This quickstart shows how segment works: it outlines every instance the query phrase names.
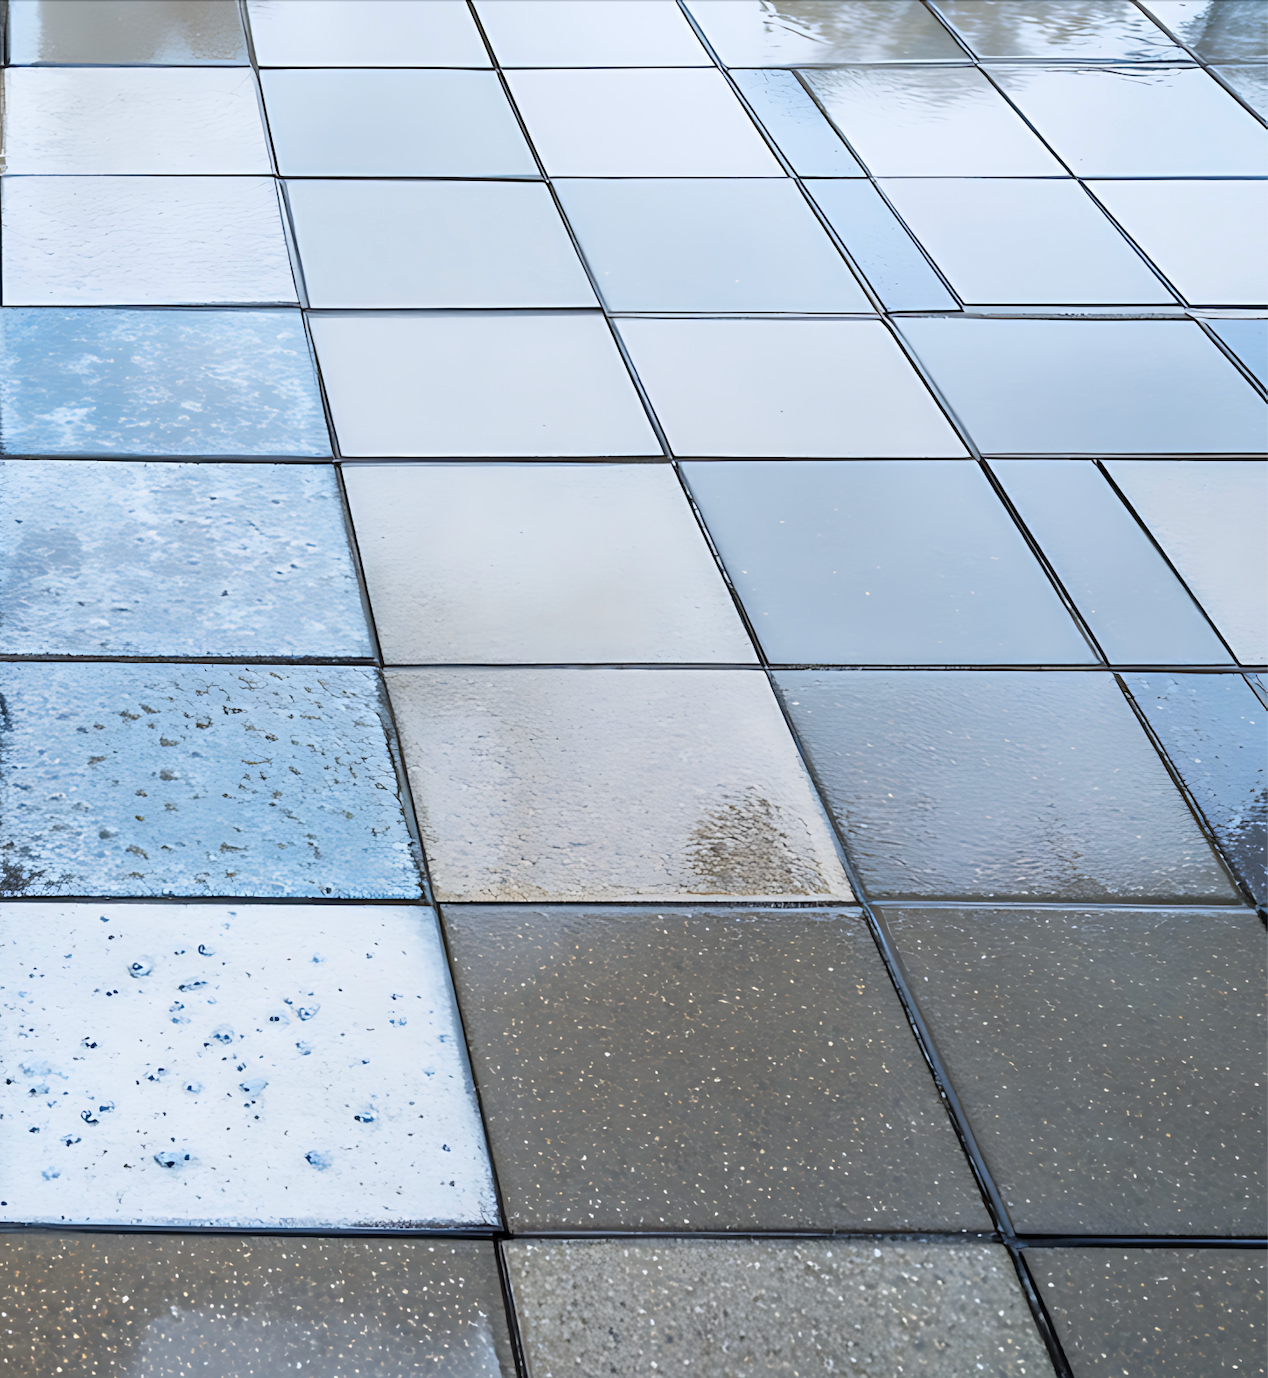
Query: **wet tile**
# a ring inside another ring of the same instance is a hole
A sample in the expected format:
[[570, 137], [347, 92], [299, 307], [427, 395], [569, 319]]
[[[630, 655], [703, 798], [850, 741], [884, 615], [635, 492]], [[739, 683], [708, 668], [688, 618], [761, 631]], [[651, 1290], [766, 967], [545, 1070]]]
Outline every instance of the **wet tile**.
[[986, 60], [1035, 59], [1081, 61], [1186, 61], [1187, 55], [1130, 0], [939, 0], [939, 11], [976, 55]]
[[555, 182], [564, 207], [607, 306], [616, 311], [870, 312], [870, 303], [801, 193], [791, 179], [566, 179]]
[[763, 1368], [799, 1376], [826, 1371], [827, 1362], [857, 1373], [921, 1372], [940, 1377], [986, 1370], [1010, 1378], [1034, 1378], [1052, 1371], [1005, 1250], [990, 1244], [820, 1240], [632, 1241], [511, 1241], [505, 1250], [531, 1378], [546, 1378], [574, 1360], [588, 1372], [631, 1377], [684, 1367], [710, 1378]]
[[0, 316], [0, 448], [8, 454], [328, 456], [330, 449], [311, 353], [299, 311], [173, 311], [5, 308]]
[[1192, 321], [997, 320], [932, 318], [903, 321], [902, 330], [982, 452], [997, 454], [1259, 453], [1263, 451], [1265, 407], [1255, 392]]
[[1172, 295], [1079, 184], [1069, 180], [1033, 179], [895, 178], [882, 183], [885, 193], [964, 303], [974, 304], [1173, 304]]
[[0, 462], [0, 527], [8, 533], [0, 548], [0, 649], [8, 655], [368, 657], [372, 655], [333, 469], [325, 466], [246, 464], [150, 464], [121, 461], [44, 460]]
[[735, 70], [731, 76], [768, 134], [797, 173], [803, 176], [830, 177], [862, 177], [863, 170], [794, 73], [780, 70]]
[[957, 42], [919, 0], [760, 0], [691, 0], [689, 8], [722, 60], [728, 66], [765, 67], [950, 60], [965, 57]]
[[140, 5], [128, 0], [9, 0], [8, 9], [9, 62], [15, 65], [40, 64], [249, 65], [238, 6], [231, 0], [153, 0]]
[[0, 1000], [9, 1016], [0, 1040], [8, 1070], [0, 1187], [6, 1219], [33, 1222], [184, 1226], [385, 1228], [497, 1224], [492, 1178], [440, 936], [431, 910], [418, 908], [155, 906], [11, 905], [0, 907]]
[[961, 456], [964, 452], [957, 436], [883, 325], [867, 321], [667, 320], [622, 320], [618, 327], [673, 450], [680, 456], [795, 457], [880, 456]]
[[536, 177], [539, 171], [495, 73], [478, 71], [302, 69], [264, 71], [260, 79], [279, 170], [284, 176], [409, 177]]
[[129, 68], [98, 67], [78, 69], [9, 68], [4, 73], [5, 119], [5, 170], [10, 174], [269, 174], [270, 166], [253, 74], [249, 69]]
[[977, 671], [880, 672], [783, 671], [776, 674], [782, 697], [865, 887], [872, 897], [1165, 903], [1175, 901], [1233, 902], [1238, 896], [1112, 677], [1102, 674]]
[[287, 189], [310, 305], [321, 308], [595, 306], [596, 299], [547, 186], [520, 182], [294, 180]]
[[1092, 182], [1091, 191], [1189, 302], [1210, 305], [1268, 304], [1268, 270], [1262, 262], [1259, 228], [1268, 216], [1268, 184], [1255, 181], [1180, 180]]
[[61, 177], [6, 178], [3, 189], [3, 276], [5, 305], [145, 305], [293, 303], [297, 300], [275, 186], [271, 178], [187, 177]]
[[530, 663], [753, 662], [754, 650], [672, 469], [665, 465], [349, 466], [344, 475], [380, 642], [388, 663]]
[[935, 461], [804, 461], [691, 463], [684, 466], [687, 481], [769, 660], [779, 663], [874, 664], [1089, 662], [1094, 657], [1023, 538], [975, 462]]
[[1076, 1378], [1119, 1378], [1122, 1372], [1141, 1374], [1237, 1372], [1263, 1374], [1263, 1327], [1266, 1256], [1262, 1250], [1226, 1249], [1163, 1249], [1031, 1248], [1025, 1256]]
[[1250, 910], [1190, 910], [919, 910], [889, 915], [890, 926], [915, 991], [990, 1167], [1019, 1231], [1055, 1234], [1255, 1234], [1264, 1216], [1263, 988], [1265, 980], [1262, 924]]
[[1206, 322], [1222, 342], [1254, 376], [1264, 388], [1268, 389], [1268, 319], [1236, 319], [1212, 320]]
[[[316, 1378], [338, 1378], [353, 1364], [370, 1377], [439, 1375], [443, 1378], [510, 1378], [514, 1375], [493, 1245], [465, 1240], [118, 1234], [33, 1233], [0, 1238], [6, 1283], [0, 1299], [23, 1357], [11, 1371], [26, 1378], [84, 1365], [90, 1370], [121, 1364], [144, 1378], [170, 1378], [192, 1361], [213, 1378], [268, 1378], [295, 1368]], [[92, 1326], [71, 1323], [76, 1309]]]
[[980, 71], [970, 68], [948, 67], [924, 70], [860, 68], [805, 72], [805, 79], [852, 148], [875, 176], [1061, 176], [1064, 170]]
[[416, 898], [420, 889], [387, 742], [383, 699], [373, 670], [348, 667], [264, 667], [18, 663], [6, 665], [0, 677], [7, 704], [0, 777], [2, 894], [17, 897], [71, 895]]
[[674, 0], [480, 0], [476, 7], [486, 34], [500, 65], [506, 68], [630, 67], [634, 69], [713, 65]]
[[509, 86], [548, 174], [577, 177], [710, 177], [783, 176], [782, 169], [721, 74], [715, 70], [629, 69], [517, 71], [508, 75]]
[[1263, 0], [1142, 0], [1143, 7], [1202, 58], [1208, 61], [1248, 61], [1268, 56], [1268, 35], [1265, 31]]
[[1093, 177], [1260, 176], [1268, 149], [1268, 131], [1199, 68], [1063, 69], [1019, 66], [996, 68], [994, 78], [1055, 151], [1077, 175]]
[[491, 64], [477, 27], [464, 0], [371, 0], [247, 0], [256, 58], [263, 67], [363, 67], [486, 68]]
[[511, 1230], [988, 1229], [990, 1224], [972, 1175], [864, 921], [852, 911], [651, 910], [448, 906], [445, 922], [463, 1016]]
[[1268, 751], [1265, 747], [1265, 714], [1263, 704], [1239, 675], [1125, 675], [1127, 686], [1161, 741], [1175, 769], [1201, 808], [1227, 859], [1259, 903], [1268, 906]]
[[1242, 100], [1263, 118], [1268, 120], [1268, 72], [1263, 63], [1244, 66], [1221, 66], [1213, 69]]
[[850, 899], [850, 892], [827, 825], [767, 682], [757, 671], [574, 669], [466, 670], [389, 671], [387, 676], [436, 894], [449, 901], [522, 902]]
[[1254, 461], [1111, 461], [1107, 470], [1243, 664], [1268, 663], [1268, 571], [1262, 532], [1268, 527], [1268, 473], [1262, 463]]
[[313, 316], [310, 321], [336, 429], [344, 456], [552, 456], [655, 455], [661, 451], [605, 320], [597, 314], [529, 314]]
[[992, 469], [1112, 664], [1210, 664], [1227, 663], [1231, 658], [1213, 628], [1146, 533], [1091, 461], [1026, 459], [993, 461]]

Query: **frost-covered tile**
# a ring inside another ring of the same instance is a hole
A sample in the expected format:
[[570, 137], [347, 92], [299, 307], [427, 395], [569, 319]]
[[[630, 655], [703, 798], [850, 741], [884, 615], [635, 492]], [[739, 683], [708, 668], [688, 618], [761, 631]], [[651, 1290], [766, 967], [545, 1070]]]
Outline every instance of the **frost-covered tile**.
[[0, 685], [8, 709], [0, 728], [0, 895], [279, 896], [342, 898], [415, 898], [421, 892], [387, 741], [380, 685], [373, 670], [350, 667], [264, 667], [17, 663], [2, 667]]
[[439, 933], [432, 910], [422, 908], [266, 907], [11, 904], [0, 907], [0, 1058], [6, 1067], [5, 1110], [0, 1120], [0, 1195], [5, 1220], [75, 1223], [305, 1227], [483, 1226], [498, 1220], [488, 1160]]

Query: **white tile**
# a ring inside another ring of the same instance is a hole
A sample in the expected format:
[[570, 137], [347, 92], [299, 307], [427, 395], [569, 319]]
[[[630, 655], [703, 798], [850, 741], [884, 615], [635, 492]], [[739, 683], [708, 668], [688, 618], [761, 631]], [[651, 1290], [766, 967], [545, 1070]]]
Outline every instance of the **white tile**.
[[248, 0], [248, 12], [257, 61], [267, 67], [489, 67], [491, 63], [465, 0]]
[[712, 66], [708, 54], [697, 39], [674, 0], [480, 0], [476, 7], [495, 54], [503, 67], [639, 67]]

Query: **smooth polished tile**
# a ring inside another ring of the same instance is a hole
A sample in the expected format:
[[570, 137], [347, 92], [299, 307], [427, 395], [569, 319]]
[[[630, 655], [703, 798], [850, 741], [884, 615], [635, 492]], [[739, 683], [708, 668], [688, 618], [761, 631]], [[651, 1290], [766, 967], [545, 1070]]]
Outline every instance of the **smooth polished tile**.
[[2, 894], [13, 898], [51, 896], [219, 896], [410, 899], [419, 896], [419, 882], [388, 745], [385, 706], [375, 672], [366, 668], [16, 663], [0, 672], [7, 708], [0, 787]]
[[476, 71], [346, 69], [300, 69], [262, 71], [261, 84], [280, 173], [291, 177], [537, 177], [538, 168], [495, 73]]
[[980, 71], [969, 67], [887, 69], [863, 68], [806, 71], [805, 78], [829, 115], [872, 174], [879, 176], [1063, 176], [1063, 168]]
[[734, 70], [731, 76], [766, 131], [798, 175], [818, 177], [863, 177], [863, 170], [794, 73], [780, 70]]
[[9, 62], [13, 64], [170, 65], [250, 65], [237, 4], [230, 0], [151, 0], [141, 5], [132, 0], [9, 0], [8, 9]]
[[1112, 664], [1218, 664], [1230, 662], [1228, 651], [1199, 607], [1127, 507], [1091, 460], [994, 460], [992, 470]]
[[491, 62], [468, 7], [462, 0], [248, 0], [247, 6], [256, 58], [262, 67], [488, 68]]
[[985, 1370], [1012, 1378], [1034, 1378], [1052, 1371], [1005, 1250], [993, 1244], [815, 1240], [620, 1240], [512, 1241], [504, 1250], [532, 1378], [567, 1372], [574, 1362], [586, 1372], [625, 1378], [680, 1370], [720, 1378], [741, 1372], [925, 1373], [943, 1378]]
[[548, 456], [659, 455], [660, 448], [606, 322], [597, 312], [584, 314], [314, 315], [310, 321], [336, 430], [344, 456]]
[[569, 177], [780, 177], [784, 171], [718, 70], [633, 69], [512, 71], [506, 79], [548, 174]]
[[1268, 663], [1268, 558], [1262, 535], [1268, 527], [1268, 470], [1260, 461], [1165, 461], [1113, 460], [1106, 465], [1110, 474], [1243, 665]]
[[990, 1229], [979, 1192], [866, 925], [857, 911], [671, 910], [449, 906], [444, 920], [458, 992], [511, 1230]]
[[392, 664], [753, 662], [755, 653], [674, 472], [667, 465], [566, 465], [350, 466], [343, 472], [383, 657]]
[[684, 468], [686, 479], [769, 660], [779, 663], [858, 664], [1087, 663], [1094, 656], [977, 464], [972, 461], [793, 461], [688, 463]]
[[10, 1366], [15, 1378], [32, 1378], [86, 1365], [89, 1372], [120, 1364], [147, 1378], [174, 1378], [193, 1361], [209, 1378], [269, 1378], [296, 1369], [315, 1378], [339, 1378], [352, 1366], [373, 1377], [514, 1378], [494, 1246], [465, 1240], [130, 1234], [62, 1234], [42, 1231], [2, 1236], [0, 1250], [6, 1280], [0, 1302], [23, 1358]]
[[9, 1075], [1, 1131], [0, 1191], [7, 1220], [124, 1225], [379, 1228], [497, 1224], [494, 1188], [440, 935], [431, 909], [417, 908], [159, 906], [80, 904], [67, 906], [0, 905], [0, 999], [10, 1016], [0, 1041]]
[[1212, 319], [1207, 322], [1214, 333], [1258, 381], [1268, 391], [1268, 320], [1239, 318], [1234, 319]]
[[850, 891], [827, 825], [768, 683], [758, 671], [566, 669], [466, 670], [390, 670], [387, 676], [433, 882], [441, 900], [479, 902], [677, 901], [850, 899]]
[[213, 311], [5, 308], [0, 314], [0, 447], [8, 455], [260, 455], [329, 456], [330, 446], [311, 353], [299, 311]]
[[1244, 102], [1264, 119], [1268, 121], [1268, 71], [1261, 62], [1252, 65], [1222, 66], [1213, 69]]
[[776, 677], [787, 709], [865, 888], [872, 897], [1164, 903], [1175, 901], [1235, 902], [1237, 894], [1113, 678], [1106, 674], [978, 671], [884, 672], [780, 671]]
[[1018, 1230], [1052, 1234], [1254, 1235], [1264, 1216], [1265, 1093], [1262, 1080], [1264, 957], [1262, 924], [1250, 910], [995, 910], [891, 911], [889, 924], [916, 995]]
[[905, 320], [900, 327], [982, 452], [993, 454], [1146, 454], [1261, 453], [1264, 448], [1265, 404], [1193, 321], [998, 320]]
[[3, 188], [3, 300], [8, 306], [89, 305], [294, 304], [297, 299], [275, 185], [272, 178], [188, 177], [99, 177], [6, 177]]
[[607, 307], [613, 311], [869, 313], [869, 301], [794, 182], [789, 179], [559, 179], [554, 184]]
[[674, 0], [480, 0], [476, 7], [486, 34], [500, 65], [505, 68], [530, 68], [609, 67], [652, 68], [713, 65]]
[[547, 186], [524, 182], [304, 180], [290, 180], [287, 190], [310, 305], [317, 308], [585, 307], [598, 303]]
[[985, 60], [1038, 59], [1086, 62], [1117, 61], [1144, 62], [1186, 61], [1189, 57], [1130, 0], [940, 0], [939, 11], [976, 55]]
[[1208, 61], [1253, 61], [1268, 56], [1268, 34], [1265, 30], [1264, 0], [1142, 0], [1143, 7], [1202, 58]]
[[0, 650], [9, 655], [366, 657], [372, 656], [334, 470], [328, 466], [60, 460], [0, 461], [0, 606]]
[[618, 327], [674, 452], [680, 456], [789, 457], [909, 456], [960, 457], [965, 451], [927, 389], [882, 324], [867, 321], [687, 320], [622, 320]]

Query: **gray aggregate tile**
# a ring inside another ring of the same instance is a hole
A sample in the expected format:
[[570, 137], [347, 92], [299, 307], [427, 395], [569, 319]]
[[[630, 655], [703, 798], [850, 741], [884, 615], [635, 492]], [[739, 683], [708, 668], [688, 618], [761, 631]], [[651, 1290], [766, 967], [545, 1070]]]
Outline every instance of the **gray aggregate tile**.
[[249, 62], [238, 6], [231, 0], [151, 0], [141, 5], [132, 0], [10, 0], [8, 7], [8, 61], [14, 64], [229, 65], [246, 66]]

